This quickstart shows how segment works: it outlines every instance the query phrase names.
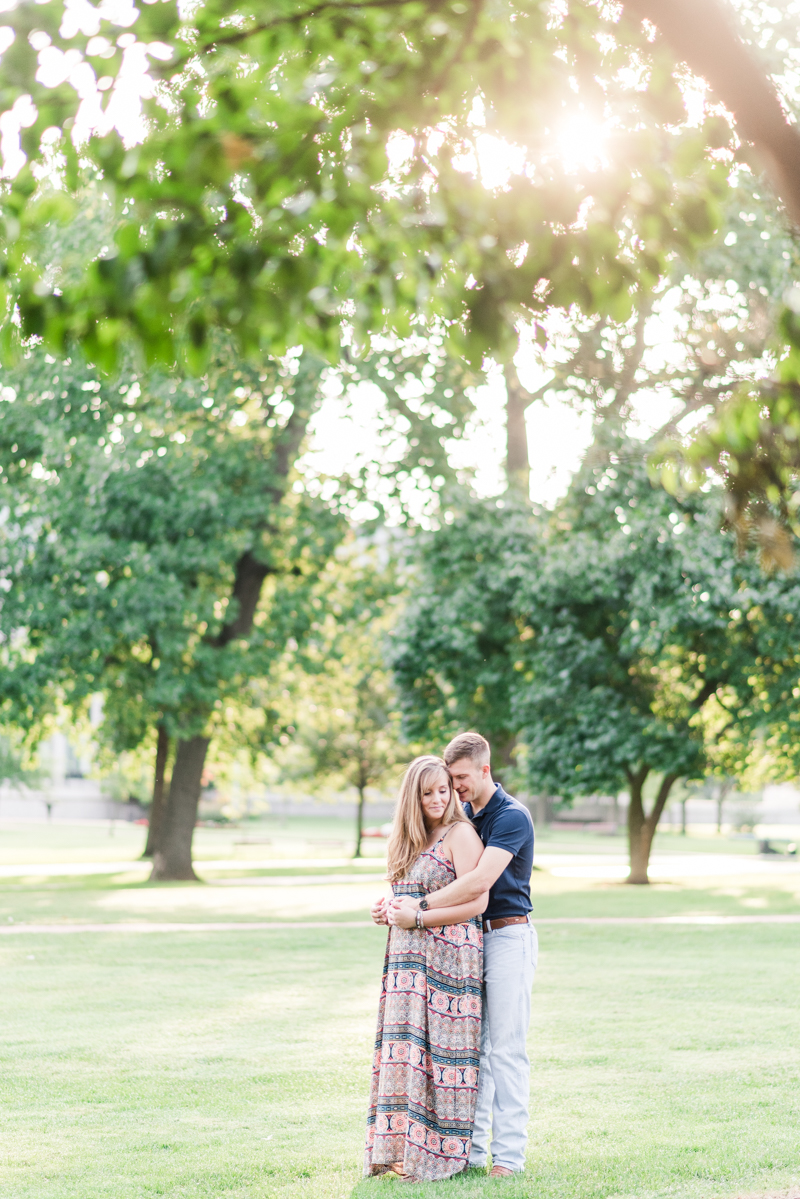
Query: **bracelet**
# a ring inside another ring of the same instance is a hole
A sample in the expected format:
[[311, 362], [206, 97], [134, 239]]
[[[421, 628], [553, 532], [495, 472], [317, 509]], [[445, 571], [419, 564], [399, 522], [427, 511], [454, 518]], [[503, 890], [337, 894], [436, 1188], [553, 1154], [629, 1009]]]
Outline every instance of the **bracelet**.
[[415, 920], [416, 928], [419, 929], [424, 930], [425, 926], [423, 922], [424, 917], [422, 909], [418, 909], [415, 916]]

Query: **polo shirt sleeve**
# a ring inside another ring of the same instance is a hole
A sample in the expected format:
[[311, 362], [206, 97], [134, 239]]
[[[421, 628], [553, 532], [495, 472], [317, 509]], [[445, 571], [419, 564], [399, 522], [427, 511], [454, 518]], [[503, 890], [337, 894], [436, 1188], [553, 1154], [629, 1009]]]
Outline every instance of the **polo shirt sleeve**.
[[486, 848], [495, 847], [502, 849], [516, 856], [531, 837], [531, 825], [524, 812], [511, 810], [502, 814], [502, 818], [495, 821], [492, 830], [486, 843]]

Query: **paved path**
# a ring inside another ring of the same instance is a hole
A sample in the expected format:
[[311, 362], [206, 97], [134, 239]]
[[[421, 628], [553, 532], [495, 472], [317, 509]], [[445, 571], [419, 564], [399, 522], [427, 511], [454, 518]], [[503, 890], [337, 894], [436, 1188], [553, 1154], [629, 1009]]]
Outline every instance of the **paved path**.
[[278, 877], [257, 876], [253, 877], [218, 879], [210, 880], [213, 887], [229, 886], [234, 887], [245, 885], [249, 887], [255, 886], [264, 887], [296, 887], [369, 882], [370, 883], [386, 881], [386, 868], [380, 873], [369, 873], [365, 871], [357, 873], [337, 874], [302, 875]]
[[196, 922], [186, 923], [147, 921], [122, 921], [114, 923], [30, 924], [17, 923], [0, 926], [0, 935], [35, 934], [126, 933], [141, 933], [230, 932], [278, 930], [354, 928], [373, 927], [372, 920], [356, 921], [260, 922]]
[[[41, 934], [120, 933], [165, 933], [258, 932], [282, 930], [364, 928], [373, 927], [372, 920], [353, 921], [252, 922], [198, 922], [186, 923], [146, 921], [123, 921], [114, 923], [32, 924], [15, 923], [0, 926], [0, 935]], [[534, 919], [534, 925], [625, 926], [649, 925], [674, 926], [712, 926], [800, 924], [800, 913], [793, 914], [737, 915], [680, 915], [656, 917], [555, 917]]]

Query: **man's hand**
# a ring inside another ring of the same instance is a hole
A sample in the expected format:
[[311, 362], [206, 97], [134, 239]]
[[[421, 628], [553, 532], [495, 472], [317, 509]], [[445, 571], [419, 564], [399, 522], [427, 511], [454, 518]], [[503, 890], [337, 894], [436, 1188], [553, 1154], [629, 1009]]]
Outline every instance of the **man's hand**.
[[381, 897], [371, 906], [370, 913], [373, 922], [379, 925], [385, 925], [388, 923], [387, 914], [388, 901], [385, 897]]
[[414, 928], [416, 923], [416, 915], [419, 904], [419, 900], [404, 899], [400, 900], [396, 899], [388, 906], [387, 917], [390, 925], [406, 929]]

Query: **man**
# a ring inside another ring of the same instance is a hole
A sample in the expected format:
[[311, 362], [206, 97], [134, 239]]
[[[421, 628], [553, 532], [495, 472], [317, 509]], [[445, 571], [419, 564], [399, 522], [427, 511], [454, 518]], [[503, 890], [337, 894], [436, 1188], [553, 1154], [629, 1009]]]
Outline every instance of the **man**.
[[392, 907], [431, 910], [474, 900], [489, 889], [489, 902], [484, 917], [484, 998], [479, 1085], [470, 1166], [480, 1168], [486, 1166], [491, 1128], [492, 1177], [508, 1177], [524, 1169], [527, 1132], [530, 1067], [526, 1043], [538, 949], [536, 932], [530, 922], [530, 880], [533, 864], [534, 830], [529, 810], [492, 781], [489, 744], [479, 733], [469, 732], [455, 736], [443, 753], [460, 798], [485, 847], [476, 868], [423, 900], [394, 900]]

